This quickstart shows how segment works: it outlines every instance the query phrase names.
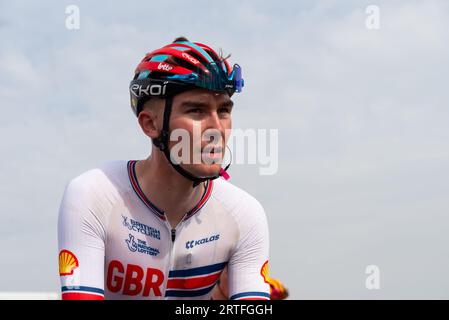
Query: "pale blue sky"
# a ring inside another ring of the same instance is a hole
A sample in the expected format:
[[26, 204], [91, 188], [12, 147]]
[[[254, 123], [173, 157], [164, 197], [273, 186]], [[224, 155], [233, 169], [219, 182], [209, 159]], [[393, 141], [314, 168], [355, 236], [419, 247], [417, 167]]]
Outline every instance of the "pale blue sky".
[[[311, 1], [193, 1], [128, 1], [124, 2], [90, 1], [0, 1], [0, 98], [2, 114], [0, 118], [1, 159], [0, 213], [0, 291], [58, 291], [56, 220], [58, 209], [64, 187], [71, 178], [107, 160], [145, 158], [150, 145], [140, 131], [129, 107], [128, 85], [135, 67], [145, 52], [170, 42], [180, 34], [231, 53], [231, 61], [242, 65], [246, 86], [243, 94], [235, 98], [234, 126], [240, 128], [274, 128], [279, 130], [279, 172], [272, 176], [259, 176], [256, 165], [231, 166], [232, 182], [257, 197], [267, 212], [271, 234], [271, 274], [286, 283], [294, 299], [381, 298], [449, 298], [449, 217], [449, 121], [447, 79], [449, 72], [449, 4], [445, 1]], [[382, 289], [373, 291], [365, 289], [365, 267], [371, 263], [380, 267]], [[65, 28], [65, 7], [69, 4], [79, 5], [81, 15], [81, 29], [74, 32]], [[365, 9], [370, 3], [380, 7], [380, 30], [367, 30]]]

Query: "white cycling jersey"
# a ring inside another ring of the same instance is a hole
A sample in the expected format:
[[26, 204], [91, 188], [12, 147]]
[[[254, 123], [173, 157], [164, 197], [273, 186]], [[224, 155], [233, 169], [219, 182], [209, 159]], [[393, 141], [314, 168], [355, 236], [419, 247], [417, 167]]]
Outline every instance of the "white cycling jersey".
[[221, 178], [207, 182], [204, 194], [198, 204], [186, 214], [180, 223], [173, 230], [163, 212], [153, 205], [142, 191], [136, 178], [135, 169], [136, 161], [115, 161], [84, 173], [72, 180], [66, 188], [60, 208], [58, 226], [59, 256], [59, 268], [63, 299], [210, 299], [211, 293], [224, 267], [228, 267], [229, 291], [230, 299], [269, 299], [268, 268], [268, 228], [265, 213], [259, 202], [247, 193]]

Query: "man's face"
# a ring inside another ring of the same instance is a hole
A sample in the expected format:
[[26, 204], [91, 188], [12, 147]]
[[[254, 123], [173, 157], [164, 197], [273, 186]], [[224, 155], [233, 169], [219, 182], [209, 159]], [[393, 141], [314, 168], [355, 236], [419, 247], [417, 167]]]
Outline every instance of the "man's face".
[[[203, 89], [195, 89], [176, 95], [173, 100], [172, 114], [170, 121], [170, 133], [183, 132], [189, 135], [174, 141], [170, 141], [170, 147], [172, 156], [178, 156], [189, 160], [187, 164], [183, 159], [182, 167], [194, 175], [200, 177], [210, 176], [218, 174], [225, 152], [227, 143], [232, 125], [231, 114], [233, 103], [227, 93], [216, 93], [212, 91]], [[188, 154], [184, 154], [188, 150]]]

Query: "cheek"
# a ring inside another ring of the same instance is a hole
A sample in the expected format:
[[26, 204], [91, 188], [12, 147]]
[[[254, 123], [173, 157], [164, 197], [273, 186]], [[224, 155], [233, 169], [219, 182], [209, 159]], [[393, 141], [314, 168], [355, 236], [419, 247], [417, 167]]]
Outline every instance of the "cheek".
[[225, 131], [225, 141], [227, 142], [231, 134], [232, 126], [232, 120], [230, 117], [228, 120], [227, 118], [223, 124], [223, 127]]
[[179, 143], [181, 139], [187, 138], [184, 142], [188, 143], [188, 148], [192, 148], [196, 150], [201, 150], [202, 138], [201, 140], [204, 124], [200, 121], [194, 121], [191, 119], [182, 118], [178, 118], [173, 120], [170, 124], [170, 131], [176, 130], [178, 133], [182, 133], [182, 138], [179, 138], [180, 134], [177, 134]]
[[188, 132], [190, 136], [193, 133], [194, 129], [194, 127], [198, 125], [199, 124], [195, 124], [192, 120], [184, 118], [175, 118], [170, 121], [170, 131], [177, 130], [181, 130], [185, 132]]
[[230, 129], [232, 128], [232, 117], [228, 117], [230, 118], [225, 119], [223, 125], [224, 128], [229, 130]]

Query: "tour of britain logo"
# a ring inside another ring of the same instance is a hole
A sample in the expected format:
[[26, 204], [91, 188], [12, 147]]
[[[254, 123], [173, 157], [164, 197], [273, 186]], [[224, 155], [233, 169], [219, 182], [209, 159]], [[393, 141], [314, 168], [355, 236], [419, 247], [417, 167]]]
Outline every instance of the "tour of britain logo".
[[127, 228], [130, 230], [135, 231], [154, 238], [160, 240], [160, 231], [154, 228], [139, 222], [131, 218], [125, 217], [127, 216], [122, 215], [123, 220], [122, 224]]
[[146, 241], [138, 239], [135, 240], [135, 237], [131, 234], [129, 234], [129, 238], [125, 239], [126, 245], [127, 243], [128, 248], [131, 252], [135, 252], [144, 253], [149, 255], [154, 256], [158, 255], [160, 253], [159, 249], [148, 246]]

